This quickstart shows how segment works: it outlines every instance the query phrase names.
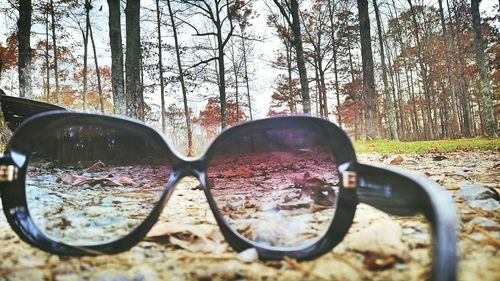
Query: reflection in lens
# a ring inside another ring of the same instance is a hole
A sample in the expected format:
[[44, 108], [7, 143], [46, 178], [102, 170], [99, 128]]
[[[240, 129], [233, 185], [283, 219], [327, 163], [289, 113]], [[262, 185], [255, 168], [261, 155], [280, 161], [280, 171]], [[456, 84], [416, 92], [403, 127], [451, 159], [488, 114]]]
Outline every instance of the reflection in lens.
[[322, 137], [313, 130], [305, 128], [272, 129], [236, 135], [227, 139], [216, 147], [207, 172], [210, 190], [221, 212], [231, 228], [247, 238], [262, 245], [284, 247], [299, 247], [311, 244], [323, 236], [330, 225], [334, 215], [338, 196], [338, 172], [333, 156]]
[[170, 172], [164, 144], [154, 142], [136, 131], [114, 128], [109, 126], [93, 124], [58, 128], [44, 134], [33, 149], [27, 172], [26, 185], [26, 194], [29, 213], [36, 224], [49, 238], [73, 245], [89, 245], [103, 243], [123, 237], [129, 233], [145, 219], [159, 199]]

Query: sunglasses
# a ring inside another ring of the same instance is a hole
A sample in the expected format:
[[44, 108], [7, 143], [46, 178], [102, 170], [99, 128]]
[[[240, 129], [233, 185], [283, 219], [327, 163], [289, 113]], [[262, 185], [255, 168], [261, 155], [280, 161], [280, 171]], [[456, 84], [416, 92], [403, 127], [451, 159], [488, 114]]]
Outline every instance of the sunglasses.
[[300, 260], [313, 259], [331, 250], [342, 241], [351, 226], [358, 203], [365, 203], [392, 215], [409, 216], [422, 212], [432, 225], [433, 247], [432, 280], [454, 280], [456, 272], [456, 220], [454, 207], [448, 195], [436, 184], [422, 176], [413, 175], [399, 169], [374, 166], [358, 163], [352, 144], [344, 131], [331, 122], [318, 118], [306, 116], [277, 117], [247, 122], [224, 130], [211, 144], [203, 155], [193, 160], [180, 156], [156, 130], [134, 120], [93, 114], [62, 111], [51, 111], [38, 114], [24, 121], [14, 133], [0, 162], [0, 188], [4, 212], [10, 225], [23, 241], [48, 252], [61, 255], [87, 255], [112, 254], [128, 250], [143, 239], [158, 219], [177, 183], [187, 175], [197, 178], [222, 233], [229, 245], [238, 252], [254, 247], [262, 260], [282, 259], [286, 256]]

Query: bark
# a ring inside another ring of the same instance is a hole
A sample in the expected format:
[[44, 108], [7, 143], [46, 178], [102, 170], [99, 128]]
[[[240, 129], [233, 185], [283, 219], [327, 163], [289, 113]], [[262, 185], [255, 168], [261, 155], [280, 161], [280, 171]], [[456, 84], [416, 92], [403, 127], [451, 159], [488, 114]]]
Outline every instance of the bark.
[[391, 139], [396, 140], [398, 139], [398, 135], [395, 122], [394, 104], [391, 96], [389, 92], [389, 89], [387, 75], [387, 70], [385, 60], [385, 54], [382, 34], [382, 30], [380, 16], [376, 0], [373, 0], [373, 6], [374, 4], [377, 26], [379, 43], [381, 60], [382, 68], [382, 75], [384, 87], [384, 95], [386, 100], [387, 106], [388, 121], [389, 125]]
[[114, 113], [120, 115], [126, 115], [126, 107], [124, 81], [123, 56], [121, 30], [120, 4], [120, 0], [107, 0], [109, 8], [109, 32], [111, 52], [111, 61], [112, 83]]
[[359, 23], [361, 42], [361, 48], [363, 71], [363, 93], [365, 100], [365, 123], [366, 137], [369, 139], [374, 139], [378, 138], [377, 125], [377, 118], [374, 77], [372, 52], [371, 45], [370, 26], [368, 12], [368, 4], [367, 0], [358, 0]]
[[17, 23], [18, 51], [18, 69], [19, 91], [19, 96], [22, 97], [31, 98], [32, 94], [31, 79], [31, 55], [32, 55], [30, 43], [31, 28], [32, 6], [31, 0], [19, 0], [19, 18]]
[[281, 13], [285, 18], [287, 22], [291, 28], [293, 33], [293, 41], [292, 43], [295, 49], [296, 53], [297, 66], [299, 73], [299, 78], [301, 86], [301, 91], [303, 110], [304, 114], [311, 114], [311, 109], [310, 98], [308, 81], [307, 74], [306, 61], [304, 55], [300, 23], [299, 11], [299, 7], [298, 0], [290, 0], [290, 13], [287, 12], [281, 3], [277, 0], [273, 0], [273, 1], [279, 9]]
[[58, 64], [57, 43], [56, 39], [55, 20], [55, 13], [54, 9], [53, 0], [50, 0], [49, 5], [50, 5], [51, 21], [52, 40], [53, 60], [54, 73], [55, 91], [55, 101], [57, 105], [60, 101], [60, 94], [59, 79]]
[[167, 3], [169, 11], [170, 19], [173, 31], [174, 41], [175, 46], [177, 63], [179, 74], [179, 80], [180, 80], [183, 97], [184, 112], [186, 123], [187, 130], [188, 150], [188, 155], [189, 157], [193, 156], [192, 141], [192, 132], [191, 123], [188, 104], [187, 95], [187, 90], [185, 84], [184, 75], [182, 66], [181, 61], [179, 45], [178, 41], [176, 25], [171, 7], [170, 0], [167, 0]]
[[141, 57], [140, 34], [140, 1], [136, 0], [127, 0], [125, 9], [126, 21], [126, 76], [125, 80], [126, 86], [125, 98], [126, 106], [126, 115], [133, 118], [144, 120], [143, 111], [143, 102], [141, 92], [141, 79], [140, 75]]
[[491, 96], [490, 83], [488, 77], [488, 63], [485, 57], [484, 49], [481, 31], [481, 26], [479, 8], [479, 0], [471, 0], [472, 22], [474, 33], [474, 42], [476, 61], [478, 66], [480, 82], [480, 89], [482, 108], [482, 113], [484, 132], [486, 136], [494, 137], [498, 136], [497, 126], [493, 112], [493, 108]]

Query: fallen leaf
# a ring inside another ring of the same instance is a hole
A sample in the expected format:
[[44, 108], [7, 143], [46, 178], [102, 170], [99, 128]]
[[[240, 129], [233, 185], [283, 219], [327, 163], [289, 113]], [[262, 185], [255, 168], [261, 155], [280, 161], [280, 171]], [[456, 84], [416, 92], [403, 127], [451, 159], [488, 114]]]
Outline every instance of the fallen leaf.
[[171, 244], [175, 245], [192, 252], [221, 253], [225, 251], [226, 247], [223, 241], [223, 237], [219, 234], [217, 230], [213, 225], [203, 224], [195, 225], [185, 224], [181, 224], [173, 222], [163, 222], [155, 225], [146, 236], [146, 240], [155, 241], [163, 241], [166, 237]]
[[392, 165], [396, 165], [401, 163], [405, 160], [404, 159], [401, 155], [396, 155], [392, 157], [387, 160], [388, 163]]
[[367, 269], [372, 270], [382, 270], [387, 269], [391, 267], [395, 264], [396, 260], [394, 257], [380, 257], [376, 255], [371, 254], [367, 254], [369, 255], [366, 255], [363, 263], [366, 267]]
[[105, 177], [93, 177], [95, 178], [90, 177], [71, 174], [62, 174], [57, 178], [57, 182], [61, 182], [69, 185], [80, 186], [86, 184], [93, 186], [100, 184], [104, 186], [117, 186], [132, 185], [136, 183], [129, 178], [124, 176], [109, 177], [103, 178]]
[[396, 222], [388, 218], [382, 220], [376, 221], [367, 227], [347, 237], [346, 239], [347, 248], [354, 251], [370, 255], [375, 255], [380, 258], [385, 257], [393, 257], [405, 261], [409, 259], [409, 248], [401, 242], [402, 232], [402, 227]]

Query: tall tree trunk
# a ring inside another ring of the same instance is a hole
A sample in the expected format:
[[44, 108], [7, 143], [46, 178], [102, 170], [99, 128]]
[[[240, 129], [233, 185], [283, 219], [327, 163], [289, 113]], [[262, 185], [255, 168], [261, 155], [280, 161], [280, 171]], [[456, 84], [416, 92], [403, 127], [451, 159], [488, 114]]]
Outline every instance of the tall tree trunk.
[[[166, 123], [165, 116], [166, 112], [165, 105], [164, 82], [163, 69], [162, 48], [161, 25], [161, 20], [159, 4], [159, 0], [155, 0], [156, 8], [157, 25], [158, 47], [158, 64], [160, 80], [160, 89], [161, 111], [161, 128], [163, 133], [166, 133]], [[170, 5], [170, 1], [168, 1], [168, 5]]]
[[49, 50], [49, 12], [47, 8], [45, 16], [45, 45], [45, 55], [46, 75], [46, 102], [49, 103], [50, 101], [50, 71]]
[[96, 69], [97, 83], [98, 89], [99, 101], [100, 109], [101, 113], [105, 113], [104, 107], [104, 103], [102, 89], [101, 77], [100, 72], [97, 55], [96, 47], [93, 35], [92, 26], [90, 23], [89, 27], [90, 37], [93, 51], [94, 61]]
[[290, 8], [291, 20], [286, 10], [278, 0], [273, 0], [273, 1], [279, 9], [282, 15], [284, 16], [292, 30], [293, 34], [293, 42], [292, 42], [296, 52], [297, 67], [299, 72], [299, 78], [301, 86], [301, 90], [303, 110], [305, 114], [311, 114], [311, 107], [308, 81], [307, 74], [306, 61], [304, 55], [302, 39], [300, 24], [299, 7], [298, 0], [290, 0]]
[[57, 44], [56, 40], [55, 19], [55, 13], [54, 9], [53, 0], [50, 0], [49, 3], [50, 7], [51, 19], [52, 43], [54, 71], [55, 91], [55, 101], [57, 105], [60, 101], [60, 91], [59, 80], [58, 63]]
[[479, 8], [479, 0], [471, 0], [472, 20], [474, 35], [474, 41], [476, 60], [477, 66], [478, 64], [480, 83], [480, 89], [482, 105], [482, 117], [484, 121], [484, 131], [485, 135], [493, 137], [498, 136], [497, 127], [494, 115], [493, 114], [493, 109], [488, 76], [488, 63], [485, 59], [481, 30], [481, 26]]
[[19, 0], [19, 18], [17, 23], [18, 51], [18, 68], [19, 90], [19, 96], [21, 97], [32, 98], [31, 75], [31, 55], [32, 55], [30, 43], [31, 27], [32, 5], [31, 0]]
[[370, 26], [368, 12], [368, 4], [367, 0], [358, 0], [359, 23], [361, 43], [362, 60], [363, 70], [363, 92], [365, 100], [365, 123], [366, 137], [369, 139], [374, 139], [378, 138], [377, 125], [377, 115], [375, 91], [373, 61], [371, 45]]
[[250, 91], [249, 80], [248, 75], [249, 75], [248, 71], [247, 58], [247, 52], [246, 41], [245, 36], [242, 36], [242, 51], [243, 55], [244, 71], [245, 82], [247, 93], [248, 106], [249, 110], [249, 114], [250, 120], [253, 120]]
[[84, 62], [83, 71], [83, 109], [85, 112], [88, 108], [87, 93], [88, 66], [87, 64], [88, 56], [88, 44], [89, 34], [90, 18], [89, 14], [91, 7], [90, 1], [89, 0], [85, 0], [84, 9], [85, 7], [86, 17], [85, 32], [82, 31], [83, 35], [84, 45], [84, 54], [83, 58]]
[[126, 80], [125, 78], [126, 86], [125, 100], [126, 102], [126, 115], [130, 117], [142, 120], [144, 119], [143, 113], [143, 101], [141, 97], [141, 79], [140, 75], [141, 61], [140, 30], [140, 0], [127, 0], [125, 9], [126, 21]]
[[[459, 130], [457, 107], [456, 100], [457, 102], [455, 91], [453, 86], [452, 71], [447, 67], [447, 86], [444, 90], [448, 90], [451, 94], [450, 98], [451, 104], [452, 117], [451, 128], [451, 135], [454, 139], [456, 136], [456, 134]], [[442, 2], [442, 0], [438, 0], [442, 31], [442, 35], [445, 46], [445, 60], [447, 65], [451, 65], [450, 53], [451, 51], [450, 44], [447, 31]], [[446, 125], [446, 127], [449, 132], [450, 128]]]
[[330, 0], [327, 4], [328, 6], [328, 11], [329, 15], [331, 36], [333, 44], [333, 55], [332, 53], [333, 59], [333, 68], [335, 80], [335, 86], [337, 106], [336, 111], [337, 112], [338, 124], [341, 128], [342, 126], [342, 120], [340, 112], [340, 97], [338, 73], [337, 49], [338, 47], [335, 41], [334, 17], [334, 13], [335, 1]]
[[398, 139], [398, 134], [396, 129], [395, 118], [394, 116], [395, 114], [394, 104], [391, 96], [389, 90], [387, 75], [387, 70], [385, 60], [384, 44], [383, 43], [382, 30], [380, 16], [378, 6], [376, 0], [373, 0], [373, 6], [374, 4], [377, 25], [379, 44], [381, 60], [382, 68], [382, 75], [384, 87], [384, 94], [386, 102], [387, 108], [387, 118], [388, 120], [391, 139], [396, 140]]
[[126, 106], [124, 82], [123, 57], [121, 30], [120, 1], [121, 0], [107, 0], [109, 8], [109, 22], [108, 20], [111, 52], [111, 64], [112, 86], [113, 99], [114, 113], [118, 115], [126, 115]]
[[179, 78], [181, 85], [182, 92], [183, 96], [184, 112], [186, 123], [187, 130], [188, 148], [188, 155], [189, 157], [193, 156], [192, 141], [192, 133], [190, 116], [187, 97], [187, 92], [184, 79], [184, 75], [181, 62], [180, 52], [175, 21], [171, 7], [170, 0], [167, 0], [167, 4], [168, 6], [171, 24], [173, 29], [173, 33], [176, 52], [176, 56], [178, 69], [179, 73]]

